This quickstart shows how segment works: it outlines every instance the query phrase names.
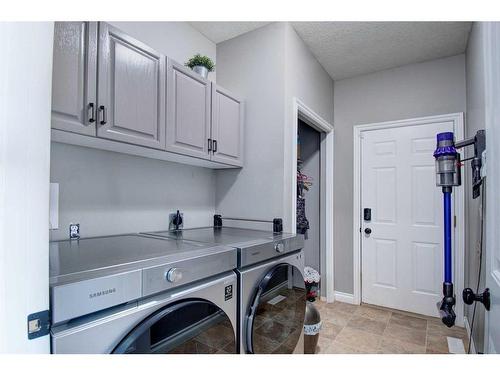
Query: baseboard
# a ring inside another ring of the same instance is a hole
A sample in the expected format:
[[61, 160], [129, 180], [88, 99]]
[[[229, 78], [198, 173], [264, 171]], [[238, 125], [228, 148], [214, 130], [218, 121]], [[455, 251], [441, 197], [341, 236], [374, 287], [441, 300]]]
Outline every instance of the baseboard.
[[355, 302], [354, 295], [352, 294], [341, 292], [335, 291], [334, 294], [334, 300], [337, 301], [350, 304], [356, 304]]
[[[470, 324], [469, 324], [467, 316], [464, 316], [464, 326], [466, 330], [468, 337], [470, 337], [471, 345], [470, 344], [471, 350], [471, 354], [477, 354], [473, 337], [471, 334]], [[466, 350], [467, 352], [467, 347]]]

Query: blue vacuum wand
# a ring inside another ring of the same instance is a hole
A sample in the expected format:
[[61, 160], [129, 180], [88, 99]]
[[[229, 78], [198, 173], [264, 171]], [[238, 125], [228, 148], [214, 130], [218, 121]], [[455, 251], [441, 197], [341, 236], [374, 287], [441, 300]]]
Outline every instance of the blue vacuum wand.
[[444, 269], [443, 298], [441, 302], [437, 302], [442, 321], [446, 326], [450, 327], [454, 325], [456, 317], [453, 308], [456, 302], [453, 288], [452, 277], [452, 267], [451, 218], [451, 195], [453, 186], [458, 186], [461, 184], [460, 161], [460, 155], [455, 148], [454, 135], [452, 132], [445, 132], [437, 135], [437, 147], [434, 153], [436, 161], [436, 185], [442, 187], [444, 210]]
[[437, 145], [434, 155], [436, 162], [436, 185], [442, 188], [443, 195], [444, 215], [444, 268], [443, 299], [438, 303], [438, 307], [442, 321], [446, 326], [451, 327], [455, 324], [456, 315], [453, 309], [456, 302], [453, 288], [452, 277], [452, 253], [451, 196], [453, 187], [461, 185], [461, 164], [460, 155], [456, 149], [474, 144], [474, 156], [471, 160], [473, 185], [473, 198], [478, 198], [482, 181], [480, 170], [482, 163], [481, 157], [482, 153], [485, 149], [485, 134], [483, 129], [477, 132], [475, 137], [459, 142], [455, 143], [453, 132], [446, 132], [437, 134]]

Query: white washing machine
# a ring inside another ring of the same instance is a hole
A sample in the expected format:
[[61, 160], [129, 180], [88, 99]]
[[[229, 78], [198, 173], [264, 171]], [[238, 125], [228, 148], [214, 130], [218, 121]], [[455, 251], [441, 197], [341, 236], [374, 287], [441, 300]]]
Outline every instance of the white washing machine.
[[50, 243], [51, 305], [52, 320], [51, 341], [52, 353], [237, 353], [237, 278], [233, 270], [237, 262], [237, 251], [231, 247], [168, 239], [153, 238], [137, 235], [125, 235], [56, 242]]

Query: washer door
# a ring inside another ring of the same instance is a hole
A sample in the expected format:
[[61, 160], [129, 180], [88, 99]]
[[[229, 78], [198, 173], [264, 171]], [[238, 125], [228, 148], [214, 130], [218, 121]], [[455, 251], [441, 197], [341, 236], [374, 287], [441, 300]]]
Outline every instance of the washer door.
[[195, 300], [186, 300], [166, 306], [152, 314], [133, 329], [120, 343], [114, 350], [112, 354], [142, 354], [151, 353], [156, 354], [169, 353], [176, 354], [221, 353], [225, 354], [236, 353], [235, 333], [229, 318], [221, 309], [214, 304], [204, 300], [197, 299]]
[[302, 273], [297, 267], [287, 264], [279, 264], [269, 271], [259, 284], [247, 317], [246, 336], [247, 352], [255, 354], [282, 353], [289, 354], [295, 351], [302, 334], [306, 307], [306, 291]]

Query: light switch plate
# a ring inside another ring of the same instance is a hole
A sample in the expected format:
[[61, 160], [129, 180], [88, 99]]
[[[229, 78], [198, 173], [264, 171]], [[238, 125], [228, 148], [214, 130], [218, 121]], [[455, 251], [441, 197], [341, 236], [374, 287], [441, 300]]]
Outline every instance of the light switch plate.
[[50, 183], [49, 206], [49, 229], [53, 230], [58, 229], [59, 225], [59, 197], [59, 183]]

